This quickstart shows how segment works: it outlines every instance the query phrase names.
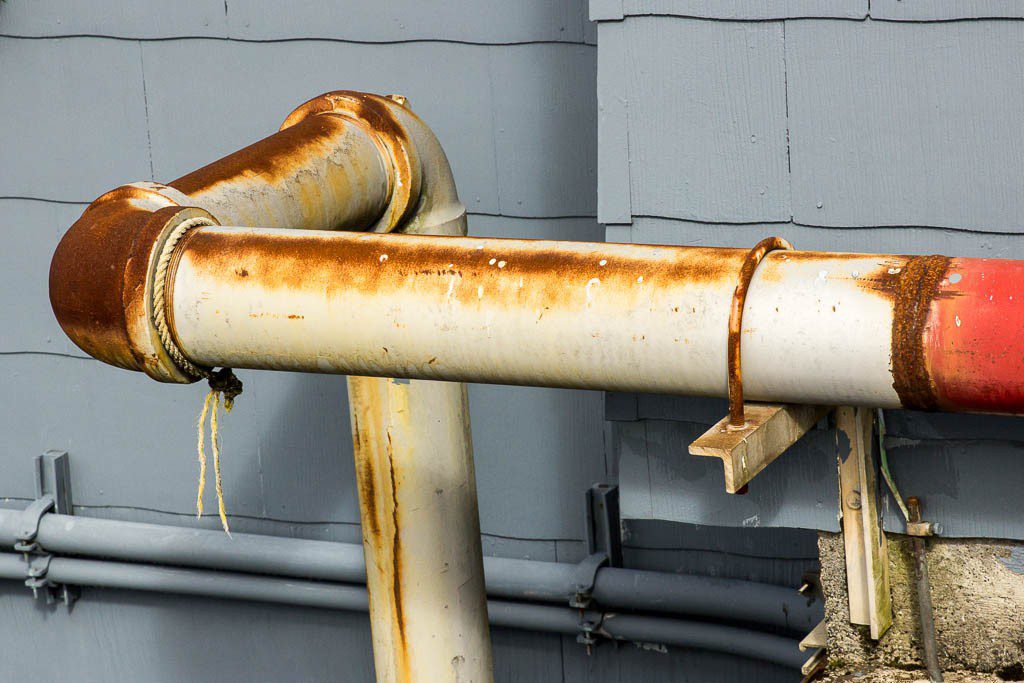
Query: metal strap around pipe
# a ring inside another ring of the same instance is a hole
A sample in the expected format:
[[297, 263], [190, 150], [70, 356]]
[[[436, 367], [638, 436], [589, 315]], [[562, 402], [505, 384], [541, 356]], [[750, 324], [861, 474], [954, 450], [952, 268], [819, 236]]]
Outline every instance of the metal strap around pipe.
[[733, 293], [728, 328], [728, 377], [729, 429], [743, 429], [746, 425], [744, 405], [741, 357], [741, 344], [743, 311], [749, 286], [758, 266], [766, 254], [775, 250], [793, 250], [792, 244], [780, 237], [770, 237], [762, 240], [749, 251], [745, 257], [739, 273], [739, 280]]

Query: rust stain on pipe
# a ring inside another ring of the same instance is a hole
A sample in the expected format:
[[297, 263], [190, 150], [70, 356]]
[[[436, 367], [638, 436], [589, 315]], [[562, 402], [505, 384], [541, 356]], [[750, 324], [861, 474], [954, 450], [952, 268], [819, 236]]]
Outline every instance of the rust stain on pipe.
[[[524, 300], [539, 304], [578, 295], [577, 284], [599, 276], [604, 292], [632, 292], [632, 296], [641, 296], [642, 289], [672, 282], [716, 282], [733, 278], [746, 251], [737, 249], [659, 247], [633, 245], [628, 256], [601, 243], [576, 243], [564, 250], [561, 243], [532, 240], [445, 238], [439, 243], [420, 236], [391, 234], [383, 243], [378, 239], [365, 239], [366, 235], [316, 232], [251, 232], [242, 234], [199, 229], [188, 243], [187, 256], [193, 267], [214, 279], [234, 279], [233, 269], [244, 269], [253, 286], [272, 291], [324, 287], [387, 297], [404, 288], [446, 290], [452, 277], [469, 280], [484, 287], [489, 301], [508, 297], [510, 305], [521, 306]], [[473, 305], [479, 298], [478, 292], [456, 287], [452, 299]]]
[[864, 278], [864, 288], [879, 293], [891, 301], [893, 309], [891, 340], [891, 368], [893, 376], [893, 385], [904, 407], [928, 411], [940, 409], [935, 384], [926, 354], [926, 345], [929, 316], [933, 302], [939, 295], [940, 286], [949, 268], [951, 258], [940, 255], [922, 256], [897, 256]]
[[410, 674], [405, 609], [403, 598], [403, 562], [400, 532], [401, 522], [398, 501], [398, 479], [390, 426], [383, 421], [393, 414], [387, 394], [387, 385], [372, 378], [350, 377], [348, 382], [353, 431], [353, 440], [364, 545], [366, 552], [371, 611], [387, 611], [391, 616], [371, 620], [372, 625], [391, 624], [391, 633], [375, 633], [375, 638], [390, 641], [384, 651], [392, 654], [392, 664], [397, 675], [394, 680], [414, 680]]
[[384, 212], [390, 196], [391, 176], [375, 133], [366, 121], [334, 115], [323, 115], [309, 118], [171, 182], [171, 186], [185, 193], [198, 205], [208, 209], [222, 222], [273, 227], [297, 227], [319, 229], [360, 229], [372, 225]]
[[891, 342], [893, 385], [904, 406], [924, 410], [935, 410], [939, 407], [934, 383], [927, 361], [925, 350], [926, 326], [933, 301], [938, 294], [940, 285], [949, 267], [950, 258], [938, 255], [911, 257], [898, 275], [894, 285], [894, 310]]

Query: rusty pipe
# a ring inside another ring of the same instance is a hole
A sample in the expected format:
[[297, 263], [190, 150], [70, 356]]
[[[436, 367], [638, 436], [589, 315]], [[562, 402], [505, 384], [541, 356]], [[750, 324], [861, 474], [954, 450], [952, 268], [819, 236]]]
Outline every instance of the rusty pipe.
[[[171, 316], [177, 340], [196, 362], [278, 370], [714, 396], [727, 395], [727, 333], [733, 290], [746, 250], [472, 238], [361, 234], [211, 226], [199, 229], [180, 249], [171, 278]], [[1024, 412], [1024, 314], [1012, 295], [1024, 280], [1023, 262], [960, 258], [778, 251], [767, 254], [752, 279], [741, 330], [745, 395], [752, 400], [1009, 413]]]
[[[176, 345], [172, 310], [161, 303], [173, 299], [174, 278], [156, 276], [170, 270], [196, 232], [184, 232], [197, 222], [311, 229], [465, 235], [466, 219], [446, 157], [433, 133], [406, 105], [405, 99], [338, 90], [307, 101], [286, 118], [278, 133], [167, 184], [138, 183], [113, 190], [95, 201], [69, 230], [55, 252], [50, 271], [50, 301], [63, 330], [86, 353], [117, 366], [144, 371], [159, 381], [186, 383], [197, 380], [193, 359]], [[352, 377], [349, 381], [377, 681], [491, 679], [491, 656], [466, 391], [462, 385]], [[248, 277], [242, 266], [231, 268], [236, 277]]]
[[144, 182], [118, 187], [95, 200], [61, 240], [51, 262], [49, 290], [52, 308], [64, 332], [86, 353], [116, 366], [145, 371], [159, 381], [186, 382], [196, 381], [175, 365], [162, 347], [152, 321], [153, 272], [165, 240], [178, 224], [200, 215], [218, 223], [311, 229], [389, 231], [401, 228], [414, 232], [446, 232], [465, 223], [465, 207], [459, 202], [447, 159], [429, 128], [397, 98], [339, 90], [310, 100], [287, 117], [279, 132], [167, 184]]

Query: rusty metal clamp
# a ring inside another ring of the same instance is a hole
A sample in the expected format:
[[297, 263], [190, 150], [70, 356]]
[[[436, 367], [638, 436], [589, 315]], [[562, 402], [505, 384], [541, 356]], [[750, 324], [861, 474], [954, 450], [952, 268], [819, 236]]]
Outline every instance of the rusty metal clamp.
[[729, 429], [742, 430], [746, 425], [744, 410], [741, 359], [741, 340], [742, 318], [747, 292], [753, 276], [758, 266], [767, 253], [776, 250], [794, 250], [793, 246], [783, 238], [775, 236], [766, 238], [757, 243], [746, 255], [739, 273], [739, 280], [733, 293], [728, 330], [728, 375]]

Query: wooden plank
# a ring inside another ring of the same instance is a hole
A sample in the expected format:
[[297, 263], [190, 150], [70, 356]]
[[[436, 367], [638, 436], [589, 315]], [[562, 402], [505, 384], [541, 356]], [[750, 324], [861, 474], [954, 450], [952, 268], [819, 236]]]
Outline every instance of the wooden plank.
[[1024, 148], [1020, 143], [1020, 122], [1024, 117], [1024, 21], [974, 21], [919, 23], [867, 21], [849, 22], [808, 20], [787, 23], [786, 36], [793, 219], [800, 224], [828, 226], [921, 225], [1019, 233], [1024, 225], [1024, 197], [1018, 181], [1024, 171]]
[[626, 44], [620, 67], [627, 73], [625, 94], [628, 105], [631, 213], [707, 221], [738, 222], [787, 220], [791, 219], [787, 154], [786, 73], [782, 22], [732, 22], [662, 17], [636, 17], [621, 22]]
[[865, 408], [841, 407], [836, 409], [836, 427], [839, 468], [840, 499], [845, 547], [850, 617], [852, 623], [868, 625], [872, 639], [878, 640], [892, 624], [892, 612], [886, 537], [882, 530], [878, 504], [878, 491], [873, 443], [873, 410]]
[[730, 428], [728, 415], [689, 445], [689, 454], [694, 455], [720, 458], [723, 462], [726, 492], [736, 493], [812, 428], [827, 411], [825, 407], [781, 404], [748, 403], [744, 406], [747, 424], [741, 429]]

